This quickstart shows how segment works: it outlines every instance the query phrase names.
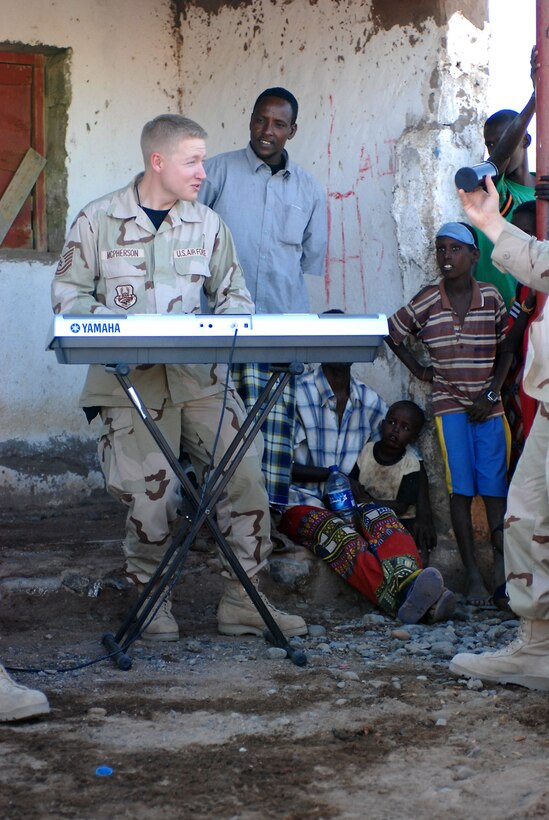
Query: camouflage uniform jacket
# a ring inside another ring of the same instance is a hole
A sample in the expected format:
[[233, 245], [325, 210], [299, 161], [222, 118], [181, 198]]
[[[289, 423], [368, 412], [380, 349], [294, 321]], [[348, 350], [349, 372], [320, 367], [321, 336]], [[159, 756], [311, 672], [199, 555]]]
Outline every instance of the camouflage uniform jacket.
[[[52, 285], [52, 300], [54, 313], [87, 314], [199, 313], [201, 291], [207, 298], [210, 310], [215, 313], [252, 313], [254, 309], [238, 260], [230, 232], [218, 215], [203, 204], [177, 201], [157, 231], [138, 204], [135, 193], [138, 176], [129, 186], [89, 203], [77, 216], [70, 229]], [[216, 393], [223, 389], [227, 372], [226, 365], [139, 365], [132, 371], [132, 381], [145, 404], [151, 408], [159, 408]], [[99, 365], [91, 365], [80, 401], [82, 406], [126, 406], [130, 403], [116, 379]]]
[[[511, 273], [523, 283], [543, 293], [549, 293], [549, 241], [539, 241], [524, 233], [514, 225], [506, 225], [495, 245], [492, 255], [493, 263], [502, 271]], [[549, 402], [549, 358], [547, 354], [549, 347], [549, 304], [546, 304], [537, 318], [530, 324], [527, 354], [524, 369], [523, 383], [525, 391], [531, 396], [545, 403]]]

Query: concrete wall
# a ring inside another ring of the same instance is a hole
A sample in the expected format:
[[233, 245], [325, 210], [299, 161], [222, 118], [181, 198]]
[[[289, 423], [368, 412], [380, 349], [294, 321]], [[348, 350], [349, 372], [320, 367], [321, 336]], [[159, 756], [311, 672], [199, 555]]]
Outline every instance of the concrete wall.
[[[59, 0], [53, 4], [32, 0], [17, 4], [0, 0], [2, 25], [0, 51], [7, 45], [70, 49], [68, 60], [69, 97], [66, 139], [67, 165], [67, 226], [84, 203], [127, 182], [142, 167], [138, 138], [144, 121], [161, 112], [178, 110], [177, 38], [170, 2], [162, 0], [152, 4], [145, 0]], [[0, 486], [4, 503], [13, 498], [37, 497], [59, 501], [102, 485], [93, 457], [93, 436], [76, 404], [85, 368], [58, 365], [52, 352], [45, 352], [47, 332], [52, 317], [49, 290], [58, 255], [0, 251], [0, 273], [2, 280], [2, 347], [6, 356], [0, 388]]]
[[[309, 282], [313, 310], [339, 306], [349, 312], [391, 312], [435, 274], [430, 246], [436, 223], [461, 213], [453, 184], [454, 169], [482, 153], [480, 130], [483, 108], [487, 40], [484, 3], [426, 2], [287, 2], [272, 0], [253, 2], [195, 2], [181, 3], [183, 39], [181, 57], [183, 109], [208, 128], [210, 154], [243, 146], [247, 142], [249, 117], [256, 94], [267, 86], [284, 85], [295, 93], [300, 103], [297, 135], [287, 146], [292, 157], [313, 172], [328, 192], [330, 242], [324, 283]], [[401, 390], [400, 378], [389, 383], [383, 375], [384, 393], [395, 398]]]
[[[460, 215], [452, 183], [454, 169], [479, 156], [487, 44], [485, 0], [398, 0], [227, 0], [185, 0], [152, 4], [141, 0], [62, 0], [50, 6], [31, 0], [17, 8], [1, 0], [4, 40], [72, 49], [70, 60], [71, 101], [68, 113], [68, 221], [90, 199], [125, 182], [139, 168], [138, 135], [143, 121], [162, 111], [182, 111], [202, 123], [210, 133], [209, 154], [246, 145], [250, 111], [257, 93], [269, 85], [285, 85], [300, 101], [299, 131], [288, 147], [293, 158], [313, 172], [328, 191], [330, 242], [324, 282], [311, 288], [313, 310], [339, 306], [349, 312], [391, 312], [435, 274], [430, 246], [437, 223]], [[50, 317], [49, 286], [56, 259], [15, 258], [0, 251], [7, 324], [3, 323], [4, 348], [13, 351], [1, 389], [0, 486], [57, 498], [58, 483], [65, 481], [61, 461], [56, 482], [47, 474], [48, 460], [32, 474], [20, 455], [28, 443], [35, 455], [50, 453], [52, 445], [74, 454], [74, 444], [91, 455], [91, 437], [75, 404], [83, 376], [81, 368], [57, 365], [53, 355], [43, 350]], [[374, 365], [364, 365], [359, 373], [390, 401], [408, 391], [409, 380], [398, 363], [382, 354]], [[90, 455], [71, 474], [71, 494], [101, 483], [96, 471], [89, 482]]]
[[[244, 146], [247, 142], [249, 118], [256, 95], [266, 87], [281, 85], [292, 91], [299, 100], [298, 132], [287, 147], [292, 158], [312, 171], [328, 192], [329, 246], [324, 282], [309, 280], [312, 310], [340, 307], [349, 313], [380, 312], [389, 315], [436, 275], [433, 250], [434, 233], [443, 221], [463, 218], [453, 182], [455, 169], [483, 157], [481, 125], [485, 117], [488, 37], [485, 2], [367, 0], [360, 2], [258, 0], [252, 3], [192, 0], [182, 4], [183, 37], [181, 57], [183, 108], [209, 130], [209, 154]], [[424, 390], [392, 354], [382, 351], [374, 364], [357, 367], [357, 373], [389, 402], [410, 395], [429, 410]], [[434, 482], [433, 494], [443, 528], [447, 525], [447, 496], [432, 428], [423, 435], [422, 444]]]

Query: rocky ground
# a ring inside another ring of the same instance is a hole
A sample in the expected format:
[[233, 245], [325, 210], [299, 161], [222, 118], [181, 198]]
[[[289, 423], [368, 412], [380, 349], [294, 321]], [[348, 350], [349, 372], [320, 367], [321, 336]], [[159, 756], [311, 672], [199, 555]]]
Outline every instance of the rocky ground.
[[[0, 810], [4, 818], [372, 818], [528, 818], [549, 816], [549, 796], [547, 756], [549, 707], [546, 695], [514, 687], [485, 688], [479, 681], [456, 680], [448, 673], [448, 660], [456, 651], [503, 645], [515, 635], [516, 621], [492, 609], [474, 610], [461, 601], [453, 622], [435, 627], [405, 627], [375, 612], [337, 579], [317, 578], [318, 567], [290, 585], [266, 580], [263, 587], [274, 601], [307, 617], [312, 634], [295, 642], [306, 652], [308, 664], [300, 669], [259, 638], [225, 638], [216, 634], [215, 608], [222, 588], [214, 546], [204, 532], [190, 555], [186, 575], [175, 591], [174, 610], [183, 630], [180, 642], [160, 646], [138, 641], [131, 649], [133, 668], [125, 673], [102, 657], [101, 634], [116, 630], [136, 595], [121, 583], [120, 539], [124, 514], [102, 495], [74, 509], [2, 511], [2, 568], [0, 614], [0, 655], [8, 666], [39, 671], [13, 673], [21, 683], [42, 688], [51, 700], [52, 714], [41, 720], [0, 726]], [[113, 769], [108, 777], [96, 774], [100, 765]]]

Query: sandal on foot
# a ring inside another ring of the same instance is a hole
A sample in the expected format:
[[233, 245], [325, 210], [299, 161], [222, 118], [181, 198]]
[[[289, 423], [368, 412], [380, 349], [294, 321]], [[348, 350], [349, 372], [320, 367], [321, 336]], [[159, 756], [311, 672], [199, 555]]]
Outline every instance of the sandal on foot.
[[454, 593], [450, 590], [446, 588], [443, 588], [443, 592], [439, 598], [430, 608], [427, 613], [426, 622], [430, 624], [451, 619], [455, 612], [456, 608], [456, 599]]
[[405, 601], [400, 607], [397, 612], [397, 617], [404, 623], [413, 624], [418, 622], [426, 613], [435, 602], [440, 598], [444, 588], [444, 582], [441, 574], [435, 567], [430, 567], [421, 571], [412, 584]]

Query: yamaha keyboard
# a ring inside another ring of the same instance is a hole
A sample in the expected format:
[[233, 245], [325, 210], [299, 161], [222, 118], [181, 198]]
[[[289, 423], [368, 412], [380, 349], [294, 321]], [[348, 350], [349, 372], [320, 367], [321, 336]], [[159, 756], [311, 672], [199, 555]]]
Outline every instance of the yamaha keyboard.
[[272, 314], [268, 315], [230, 314], [203, 315], [195, 314], [172, 315], [150, 314], [96, 314], [92, 315], [59, 315], [54, 318], [48, 340], [48, 349], [54, 350], [58, 361], [65, 364], [172, 364], [195, 363], [285, 363], [293, 361], [308, 362], [371, 362], [388, 331], [387, 320], [383, 314], [357, 315], [329, 314]]

